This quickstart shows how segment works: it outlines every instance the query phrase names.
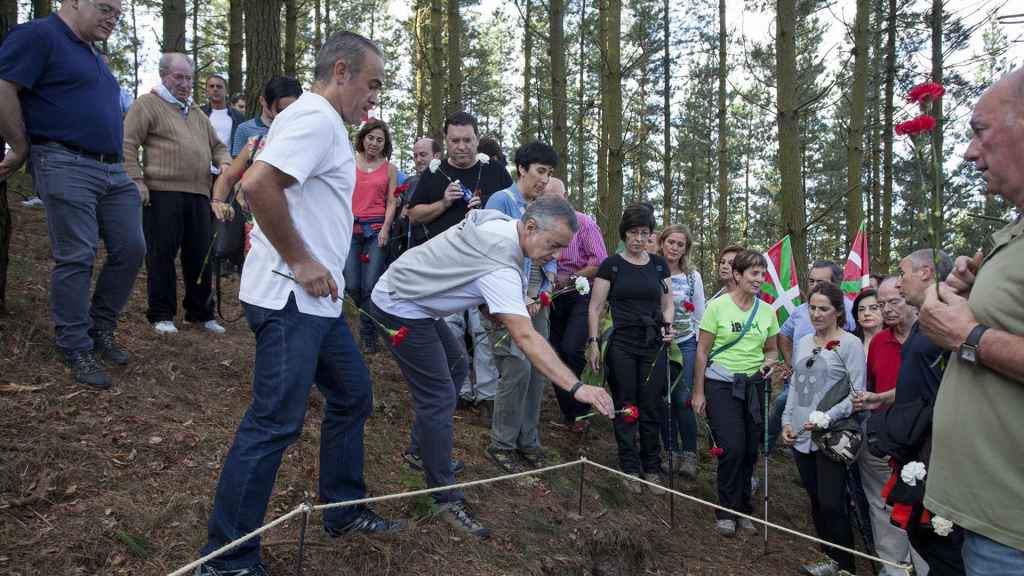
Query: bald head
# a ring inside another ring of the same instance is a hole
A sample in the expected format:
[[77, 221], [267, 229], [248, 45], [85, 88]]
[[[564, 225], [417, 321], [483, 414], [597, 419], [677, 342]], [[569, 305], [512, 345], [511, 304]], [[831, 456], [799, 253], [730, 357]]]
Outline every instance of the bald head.
[[971, 120], [973, 136], [964, 155], [965, 160], [973, 163], [986, 182], [986, 193], [1001, 196], [1019, 208], [1024, 208], [1024, 68], [1020, 68], [1005, 76], [984, 92], [975, 107]]
[[544, 195], [553, 194], [564, 199], [566, 198], [566, 189], [563, 181], [557, 177], [551, 176], [544, 190]]
[[413, 146], [413, 158], [415, 171], [422, 174], [428, 167], [431, 160], [435, 158], [440, 158], [442, 150], [438, 142], [428, 137], [422, 137], [415, 142]]

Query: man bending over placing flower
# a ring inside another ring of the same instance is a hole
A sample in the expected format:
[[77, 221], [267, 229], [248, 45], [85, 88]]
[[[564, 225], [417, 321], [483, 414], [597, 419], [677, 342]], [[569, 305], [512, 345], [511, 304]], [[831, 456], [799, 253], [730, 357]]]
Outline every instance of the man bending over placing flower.
[[[613, 411], [612, 400], [603, 389], [582, 384], [533, 327], [524, 294], [524, 259], [529, 258], [539, 266], [553, 259], [570, 242], [578, 227], [574, 210], [564, 199], [543, 196], [528, 206], [519, 221], [493, 210], [473, 210], [464, 220], [433, 239], [404, 253], [380, 278], [371, 296], [371, 312], [389, 329], [408, 328], [407, 339], [391, 349], [410, 388], [416, 415], [414, 427], [428, 487], [454, 484], [454, 472], [451, 461], [454, 416], [458, 383], [464, 379], [467, 369], [466, 357], [443, 318], [473, 308], [503, 324], [513, 341], [537, 370], [582, 402], [592, 405], [600, 413], [610, 417]], [[460, 489], [433, 493], [436, 514], [457, 529], [483, 538], [490, 534], [466, 506]]]

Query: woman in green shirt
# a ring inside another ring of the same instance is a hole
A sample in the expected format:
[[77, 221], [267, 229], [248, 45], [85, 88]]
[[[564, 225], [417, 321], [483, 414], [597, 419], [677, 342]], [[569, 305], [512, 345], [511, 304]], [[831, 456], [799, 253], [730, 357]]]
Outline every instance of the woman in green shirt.
[[[724, 452], [719, 456], [717, 479], [719, 503], [723, 506], [745, 514], [752, 513], [750, 482], [756, 463], [760, 435], [763, 431], [763, 396], [765, 392], [765, 380], [778, 355], [776, 336], [780, 330], [773, 308], [760, 301], [758, 295], [766, 273], [767, 263], [763, 255], [746, 249], [737, 254], [732, 263], [734, 286], [728, 293], [710, 302], [701, 320], [692, 406], [699, 413], [707, 413], [716, 443]], [[716, 529], [724, 536], [734, 536], [737, 526], [736, 515], [716, 510]], [[740, 517], [739, 527], [752, 533], [757, 531], [749, 520]]]

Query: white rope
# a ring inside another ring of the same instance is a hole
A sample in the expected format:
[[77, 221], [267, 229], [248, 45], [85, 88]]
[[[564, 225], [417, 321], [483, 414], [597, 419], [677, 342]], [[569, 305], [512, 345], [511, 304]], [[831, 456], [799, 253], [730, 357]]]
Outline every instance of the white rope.
[[823, 540], [771, 522], [727, 508], [722, 506], [666, 487], [623, 472], [619, 470], [582, 458], [587, 464], [620, 476], [626, 479], [638, 482], [700, 504], [738, 516], [798, 537], [802, 538], [873, 561], [878, 562], [905, 571], [908, 576], [913, 575], [913, 565], [900, 563], [886, 560], [849, 548]]

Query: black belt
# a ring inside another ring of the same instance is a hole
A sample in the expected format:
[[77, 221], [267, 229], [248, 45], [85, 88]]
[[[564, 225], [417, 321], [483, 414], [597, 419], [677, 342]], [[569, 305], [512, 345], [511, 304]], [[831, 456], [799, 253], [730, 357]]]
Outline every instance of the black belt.
[[107, 164], [119, 164], [123, 161], [119, 154], [109, 154], [97, 153], [86, 150], [78, 146], [62, 142], [39, 137], [31, 137], [30, 140], [33, 145], [37, 145], [52, 144], [57, 145], [82, 156]]

